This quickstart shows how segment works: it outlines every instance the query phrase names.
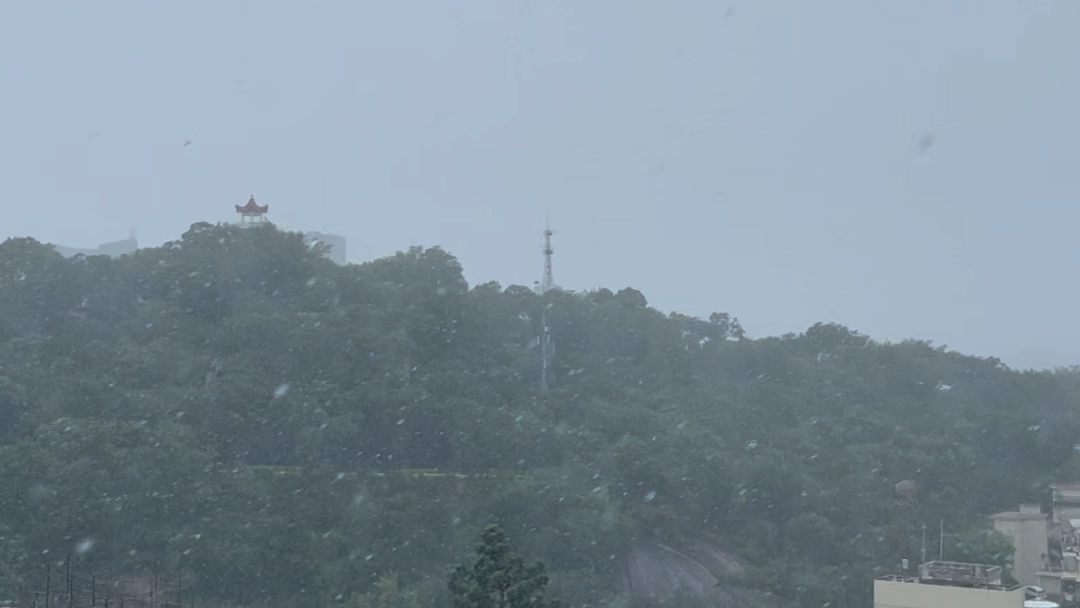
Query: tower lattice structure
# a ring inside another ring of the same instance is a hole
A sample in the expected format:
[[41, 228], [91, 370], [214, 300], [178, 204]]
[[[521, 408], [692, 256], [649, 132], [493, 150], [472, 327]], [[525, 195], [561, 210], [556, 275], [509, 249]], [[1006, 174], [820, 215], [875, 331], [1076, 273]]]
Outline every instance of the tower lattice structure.
[[[546, 306], [542, 306], [541, 311], [541, 333], [539, 337], [541, 348], [541, 367], [540, 390], [545, 394], [548, 390], [549, 378], [548, 370], [551, 358], [554, 353], [554, 348], [546, 319]], [[556, 287], [553, 279], [552, 258], [554, 251], [551, 244], [551, 237], [553, 233], [548, 224], [544, 231], [544, 243], [543, 252], [545, 261], [544, 266], [544, 271], [539, 288], [540, 293], [543, 294]]]
[[544, 264], [544, 271], [540, 286], [540, 292], [543, 293], [555, 287], [552, 268], [552, 257], [554, 253], [551, 243], [551, 238], [553, 231], [547, 226], [544, 231], [544, 243], [543, 252], [545, 261]]

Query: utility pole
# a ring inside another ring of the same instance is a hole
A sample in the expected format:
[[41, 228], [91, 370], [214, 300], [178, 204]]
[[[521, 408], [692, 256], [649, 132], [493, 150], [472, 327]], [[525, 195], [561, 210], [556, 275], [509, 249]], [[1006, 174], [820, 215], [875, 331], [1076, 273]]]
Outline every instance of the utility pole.
[[944, 538], [943, 533], [943, 519], [940, 520], [939, 537], [939, 561], [943, 561], [943, 542]]
[[67, 593], [68, 599], [68, 608], [72, 608], [73, 604], [73, 584], [72, 580], [70, 555], [68, 555], [65, 560]]
[[548, 393], [547, 373], [549, 354], [549, 344], [550, 336], [546, 321], [546, 304], [541, 301], [541, 334], [540, 338], [542, 363], [541, 370], [541, 393]]
[[926, 531], [927, 527], [924, 522], [922, 525], [922, 536], [921, 555], [921, 559], [920, 564], [925, 563], [926, 559]]

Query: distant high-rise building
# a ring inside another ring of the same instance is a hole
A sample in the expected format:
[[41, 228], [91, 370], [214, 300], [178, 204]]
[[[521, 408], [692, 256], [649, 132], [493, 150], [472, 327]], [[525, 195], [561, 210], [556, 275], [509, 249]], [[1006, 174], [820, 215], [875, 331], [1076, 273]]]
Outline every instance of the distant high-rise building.
[[316, 241], [328, 246], [330, 248], [326, 255], [332, 260], [340, 264], [347, 264], [346, 239], [342, 236], [312, 231], [303, 233], [306, 241], [311, 242]]
[[136, 240], [132, 238], [106, 243], [99, 245], [98, 250], [101, 254], [108, 255], [112, 257], [118, 257], [124, 254], [133, 252], [138, 248]]
[[134, 235], [126, 239], [102, 244], [97, 247], [92, 249], [86, 248], [75, 248], [67, 247], [55, 244], [50, 244], [56, 251], [65, 257], [73, 257], [80, 254], [88, 256], [106, 255], [112, 257], [118, 257], [124, 254], [132, 253], [138, 249], [138, 245]]

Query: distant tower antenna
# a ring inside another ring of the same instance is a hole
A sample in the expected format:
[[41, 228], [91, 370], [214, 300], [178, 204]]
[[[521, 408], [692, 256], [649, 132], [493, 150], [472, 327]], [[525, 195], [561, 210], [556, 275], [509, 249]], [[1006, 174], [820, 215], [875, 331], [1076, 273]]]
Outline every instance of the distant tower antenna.
[[540, 287], [540, 292], [543, 293], [555, 287], [552, 268], [552, 257], [554, 253], [551, 243], [551, 237], [554, 233], [550, 228], [550, 223], [547, 223], [544, 232], [544, 244], [543, 253], [545, 261], [544, 266], [544, 271]]
[[[554, 350], [546, 320], [547, 303], [541, 302], [541, 334], [539, 338], [541, 349], [541, 377], [540, 388], [542, 393], [546, 393], [548, 389], [548, 372], [549, 362]], [[545, 262], [543, 276], [538, 289], [542, 295], [555, 287], [552, 269], [552, 256], [554, 252], [551, 243], [553, 232], [550, 228], [550, 221], [545, 224], [544, 237], [544, 246], [543, 251]]]

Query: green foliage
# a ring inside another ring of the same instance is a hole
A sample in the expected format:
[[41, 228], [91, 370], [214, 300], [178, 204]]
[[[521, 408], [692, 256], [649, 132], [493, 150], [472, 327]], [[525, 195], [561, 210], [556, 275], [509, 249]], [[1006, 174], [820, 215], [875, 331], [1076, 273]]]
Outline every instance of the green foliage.
[[549, 580], [545, 572], [545, 565], [539, 561], [527, 566], [523, 559], [510, 551], [506, 534], [499, 525], [491, 525], [483, 531], [481, 543], [476, 550], [478, 556], [472, 567], [460, 566], [451, 573], [448, 584], [454, 608], [557, 608], [558, 602], [543, 600], [543, 592]]
[[429, 592], [421, 587], [403, 588], [397, 574], [388, 574], [379, 577], [372, 592], [361, 594], [353, 594], [346, 604], [347, 608], [426, 608], [435, 604]]
[[[997, 531], [981, 528], [967, 527], [953, 533], [946, 533], [944, 540], [944, 550], [950, 560], [972, 563], [989, 564], [1002, 566], [1003, 572], [1008, 573], [1011, 568], [1014, 549], [1013, 542], [1011, 538]], [[1005, 582], [1016, 582], [1009, 580]]]
[[[502, 521], [524, 552], [550, 565], [551, 588], [574, 605], [622, 606], [660, 601], [723, 606], [764, 600], [846, 608], [866, 605], [868, 581], [919, 551], [922, 524], [944, 521], [946, 558], [1009, 565], [1010, 546], [980, 523], [991, 513], [1043, 498], [1047, 481], [1080, 479], [1074, 445], [1080, 433], [1080, 369], [1017, 373], [994, 359], [971, 358], [918, 340], [883, 344], [835, 323], [817, 323], [802, 334], [749, 340], [736, 317], [718, 311], [706, 319], [657, 312], [636, 289], [536, 293], [525, 286], [467, 285], [457, 259], [439, 248], [415, 248], [366, 264], [337, 266], [293, 233], [201, 223], [175, 241], [116, 259], [78, 256], [69, 260], [33, 239], [8, 239], [0, 247], [0, 583], [23, 597], [43, 588], [45, 569], [72, 552], [79, 572], [105, 580], [162, 570], [181, 573], [186, 594], [206, 605], [308, 605], [407, 606], [446, 603], [443, 573], [473, 543], [475, 521]], [[541, 318], [554, 343], [546, 393], [539, 392]], [[681, 563], [658, 579], [642, 575], [633, 565], [678, 555]], [[894, 496], [896, 482], [911, 479], [919, 489], [911, 500]], [[667, 583], [701, 576], [712, 583], [673, 589]]]

